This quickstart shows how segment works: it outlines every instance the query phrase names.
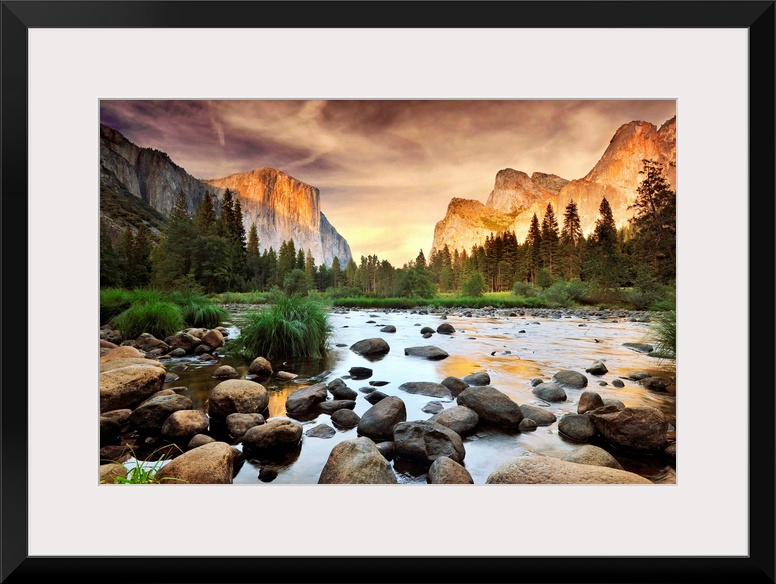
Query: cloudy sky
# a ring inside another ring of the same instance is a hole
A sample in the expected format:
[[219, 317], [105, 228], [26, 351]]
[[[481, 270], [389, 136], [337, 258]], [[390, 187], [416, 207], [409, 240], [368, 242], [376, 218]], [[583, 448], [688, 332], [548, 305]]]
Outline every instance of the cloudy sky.
[[201, 179], [218, 178], [260, 167], [274, 167], [320, 190], [322, 212], [349, 243], [356, 262], [363, 255], [374, 254], [398, 267], [416, 257], [421, 248], [428, 257], [436, 222], [442, 219], [453, 196], [486, 202], [498, 171], [507, 167], [523, 171], [553, 173], [570, 180], [584, 176], [595, 165], [619, 126], [637, 119], [660, 125], [676, 113], [675, 100], [590, 100], [428, 100], [340, 100], [309, 101], [305, 100], [102, 100], [101, 122], [119, 131], [137, 145], [164, 151], [191, 175]]

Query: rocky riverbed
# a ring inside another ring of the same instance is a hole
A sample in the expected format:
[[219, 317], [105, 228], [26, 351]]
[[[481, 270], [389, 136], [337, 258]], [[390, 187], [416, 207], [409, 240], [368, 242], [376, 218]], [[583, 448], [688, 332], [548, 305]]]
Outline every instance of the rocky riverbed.
[[233, 321], [215, 329], [186, 330], [162, 340], [146, 335], [123, 340], [120, 331], [100, 329], [100, 480], [108, 484], [137, 465], [160, 467], [159, 477], [172, 483], [241, 484], [378, 484], [604, 483], [671, 484], [676, 482], [676, 406], [675, 361], [658, 357], [653, 349], [650, 324], [656, 315], [646, 312], [591, 310], [352, 310], [333, 310], [331, 347], [324, 359], [271, 362], [259, 354], [249, 361], [227, 354], [226, 340], [239, 334], [240, 317], [249, 307], [232, 306]]

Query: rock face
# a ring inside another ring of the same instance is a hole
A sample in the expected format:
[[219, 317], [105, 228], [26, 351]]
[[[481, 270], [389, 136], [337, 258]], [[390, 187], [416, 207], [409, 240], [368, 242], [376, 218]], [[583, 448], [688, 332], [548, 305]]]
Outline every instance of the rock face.
[[351, 257], [349, 245], [337, 232], [321, 212], [319, 190], [296, 179], [276, 169], [264, 167], [245, 173], [234, 174], [227, 177], [202, 181], [218, 192], [229, 189], [239, 197], [243, 213], [243, 221], [247, 234], [251, 224], [255, 222], [258, 232], [262, 234], [262, 249], [272, 247], [277, 251], [283, 241], [292, 238], [297, 249], [309, 249], [317, 265], [324, 263], [330, 267], [334, 257], [338, 257], [341, 265], [345, 265]]
[[507, 168], [497, 172], [494, 188], [491, 192], [486, 202], [486, 206], [508, 214], [516, 214], [530, 207], [535, 203], [541, 203], [553, 195], [543, 188], [524, 172]]
[[453, 198], [448, 207], [446, 215], [436, 226], [431, 251], [439, 251], [447, 244], [452, 253], [455, 249], [470, 251], [472, 246], [484, 244], [486, 236], [509, 229], [514, 232], [519, 243], [524, 242], [534, 213], [542, 221], [546, 212], [547, 203], [551, 203], [561, 228], [565, 208], [572, 200], [576, 203], [583, 233], [587, 237], [593, 232], [601, 201], [605, 196], [611, 207], [617, 228], [625, 226], [634, 212], [628, 208], [636, 199], [643, 159], [653, 159], [661, 164], [671, 189], [676, 189], [676, 118], [672, 117], [659, 127], [646, 121], [632, 121], [621, 126], [615, 133], [609, 145], [595, 166], [583, 177], [569, 181], [555, 175], [534, 172], [531, 177], [519, 170], [505, 169], [498, 172], [493, 190], [484, 205], [479, 201]]
[[[187, 195], [189, 213], [193, 213], [206, 195], [214, 197], [214, 206], [218, 209], [225, 190], [229, 188], [241, 205], [246, 234], [254, 221], [261, 236], [261, 251], [272, 247], [277, 251], [284, 240], [293, 239], [296, 249], [309, 249], [317, 265], [324, 263], [329, 267], [336, 256], [343, 267], [352, 256], [349, 245], [321, 212], [319, 190], [273, 168], [258, 168], [252, 171], [208, 180], [197, 179], [173, 162], [167, 154], [154, 149], [138, 147], [116, 130], [100, 124], [101, 200], [101, 217], [105, 218], [111, 234], [116, 237], [125, 227], [119, 218], [128, 214], [111, 212], [109, 207], [130, 209], [135, 216], [144, 218], [157, 234], [172, 210], [176, 196], [182, 191]], [[138, 205], [139, 200], [148, 206]]]

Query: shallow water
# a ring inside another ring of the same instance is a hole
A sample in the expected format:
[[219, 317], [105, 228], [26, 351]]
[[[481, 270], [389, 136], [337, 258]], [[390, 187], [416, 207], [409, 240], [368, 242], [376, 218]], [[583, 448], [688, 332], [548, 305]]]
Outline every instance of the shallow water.
[[[509, 316], [509, 310], [500, 315], [467, 317], [464, 310], [432, 313], [346, 309], [331, 313], [333, 332], [331, 347], [324, 359], [273, 363], [274, 371], [283, 370], [299, 375], [295, 380], [283, 382], [274, 377], [263, 383], [270, 393], [269, 417], [285, 416], [285, 400], [292, 391], [319, 382], [341, 378], [355, 391], [373, 381], [389, 382], [378, 390], [401, 397], [406, 406], [408, 420], [426, 420], [432, 416], [421, 409], [431, 401], [441, 401], [445, 408], [454, 407], [457, 402], [404, 392], [398, 388], [402, 383], [416, 381], [440, 382], [448, 376], [463, 377], [473, 372], [486, 371], [491, 377], [490, 385], [509, 395], [516, 403], [545, 406], [559, 418], [568, 413], [576, 413], [579, 396], [586, 390], [621, 401], [627, 406], [653, 406], [667, 415], [673, 433], [676, 422], [675, 385], [666, 392], [649, 391], [627, 378], [629, 373], [640, 372], [675, 379], [675, 361], [658, 359], [626, 347], [622, 343], [650, 343], [650, 325], [623, 317], [555, 313], [549, 316]], [[541, 426], [532, 432], [480, 431], [463, 439], [466, 452], [464, 464], [476, 484], [482, 484], [499, 465], [518, 456], [539, 453], [561, 458], [579, 445], [559, 435], [556, 422], [549, 426]], [[246, 460], [233, 480], [237, 484], [264, 484], [258, 473], [271, 471], [271, 484], [315, 484], [332, 448], [341, 441], [358, 437], [356, 428], [345, 430], [337, 429], [334, 437], [327, 439], [303, 436], [301, 448], [274, 461]], [[165, 365], [179, 377], [164, 387], [186, 387], [181, 393], [191, 398], [195, 408], [206, 412], [209, 392], [220, 381], [212, 378], [212, 371], [224, 364], [232, 365], [243, 378], [247, 373], [250, 361], [228, 356], [208, 365], [193, 357], [166, 360]], [[566, 389], [567, 402], [549, 404], [531, 394], [533, 378], [549, 381], [558, 370], [569, 369], [583, 372], [596, 360], [604, 361], [609, 372], [601, 376], [586, 374], [590, 384], [583, 390]], [[659, 456], [630, 456], [607, 448], [626, 469], [660, 483], [676, 483], [675, 471]], [[383, 337], [391, 347], [389, 354], [370, 360], [348, 349], [354, 342], [371, 337]], [[426, 483], [426, 470], [394, 461], [394, 469], [400, 483]], [[437, 362], [403, 354], [406, 347], [433, 345], [445, 350], [450, 356]], [[419, 332], [424, 325], [435, 329], [445, 321], [456, 329], [451, 335], [436, 334], [425, 340]], [[374, 371], [369, 379], [352, 380], [347, 373], [354, 366], [368, 367]], [[233, 322], [229, 328], [230, 338], [237, 337], [244, 307], [233, 307]], [[334, 427], [327, 413], [303, 421], [305, 431], [322, 422]], [[359, 391], [354, 410], [360, 417], [372, 406]], [[384, 325], [395, 325], [396, 333], [380, 333]], [[626, 386], [618, 389], [610, 383], [620, 377]]]

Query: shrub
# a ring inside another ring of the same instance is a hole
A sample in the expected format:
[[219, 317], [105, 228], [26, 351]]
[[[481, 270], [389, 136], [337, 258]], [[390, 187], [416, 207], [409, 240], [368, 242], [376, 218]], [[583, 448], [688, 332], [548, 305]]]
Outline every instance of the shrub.
[[484, 278], [481, 273], [477, 271], [467, 277], [462, 286], [461, 292], [463, 296], [476, 298], [481, 297], [486, 285]]
[[533, 297], [537, 296], [537, 291], [534, 286], [526, 282], [518, 281], [513, 284], [512, 292], [515, 296], [526, 297]]
[[551, 305], [558, 306], [569, 307], [573, 302], [571, 295], [565, 282], [558, 280], [540, 293], [539, 296], [541, 298]]
[[269, 359], [285, 357], [302, 358], [321, 358], [326, 350], [329, 337], [332, 331], [327, 312], [324, 306], [311, 298], [296, 295], [290, 296], [275, 291], [271, 296], [269, 305], [259, 310], [251, 311], [247, 313], [239, 336], [229, 343], [229, 348], [251, 359], [261, 355]]
[[298, 268], [293, 268], [285, 277], [283, 283], [284, 292], [288, 295], [292, 295], [297, 294], [302, 295], [306, 295], [313, 286], [312, 280], [308, 274], [305, 271]]
[[163, 339], [183, 329], [185, 324], [182, 312], [179, 306], [171, 302], [152, 300], [133, 303], [130, 307], [111, 320], [111, 326], [121, 331], [123, 337], [127, 339], [133, 339], [144, 333], [149, 333], [158, 338]]

